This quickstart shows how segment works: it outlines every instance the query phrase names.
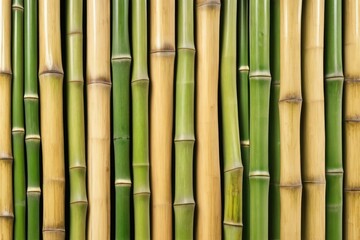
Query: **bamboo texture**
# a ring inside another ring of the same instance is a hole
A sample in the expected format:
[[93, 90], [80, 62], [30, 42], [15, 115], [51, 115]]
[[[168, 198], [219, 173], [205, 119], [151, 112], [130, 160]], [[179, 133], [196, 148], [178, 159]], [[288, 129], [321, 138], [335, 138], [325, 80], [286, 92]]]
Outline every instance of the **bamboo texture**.
[[219, 42], [220, 24], [220, 1], [208, 0], [196, 0], [196, 40], [197, 52], [196, 75], [196, 138], [197, 136], [196, 153], [196, 198], [197, 206], [196, 223], [196, 239], [221, 239], [221, 188], [219, 151], [218, 116], [218, 101], [217, 97], [218, 91]]
[[175, 196], [174, 200], [175, 234], [175, 239], [180, 240], [180, 239], [189, 240], [193, 239], [194, 229], [194, 220], [195, 202], [193, 192], [193, 161], [195, 137], [194, 122], [194, 108], [195, 78], [194, 80], [195, 68], [194, 19], [193, 9], [194, 4], [193, 0], [182, 0], [178, 2], [178, 29], [177, 50], [178, 56], [176, 68], [176, 80], [175, 125], [175, 135], [174, 139], [175, 151]]
[[132, 3], [132, 38], [133, 60], [133, 64], [131, 80], [132, 100], [132, 132], [133, 140], [132, 144], [133, 148], [133, 180], [134, 184], [133, 191], [134, 205], [135, 239], [151, 239], [150, 224], [150, 177], [149, 154], [149, 87], [148, 64], [147, 41], [147, 0], [134, 0]]
[[13, 175], [12, 173], [13, 161], [11, 135], [11, 80], [12, 76], [11, 61], [11, 0], [1, 0], [0, 3], [0, 100], [1, 104], [0, 111], [0, 136], [2, 136], [0, 139], [0, 190], [1, 194], [0, 203], [0, 239], [13, 239], [14, 208], [13, 203]]
[[84, 105], [83, 50], [83, 0], [68, 0], [66, 5], [67, 9], [66, 35], [67, 55], [66, 89], [67, 95], [67, 107], [68, 149], [70, 184], [70, 239], [75, 240], [86, 239], [86, 224], [88, 201], [87, 201], [86, 178], [85, 140]]
[[360, 112], [359, 108], [360, 104], [360, 67], [360, 23], [359, 19], [360, 15], [360, 0], [345, 0], [344, 5], [344, 74], [345, 78], [344, 91], [344, 104], [345, 146], [344, 153], [345, 179], [344, 186], [345, 196], [344, 221], [345, 225], [344, 230], [344, 239], [349, 240], [360, 239], [360, 174], [360, 163], [359, 159], [360, 155], [359, 149], [360, 135]]
[[131, 61], [128, 22], [129, 0], [123, 1], [113, 0], [112, 11], [113, 11], [112, 18], [112, 54], [111, 58], [112, 62], [112, 69], [113, 89], [112, 93], [113, 105], [113, 138], [115, 161], [115, 227], [116, 225], [115, 236], [116, 239], [130, 239], [130, 197], [131, 191], [130, 160], [130, 79]]
[[326, 162], [326, 239], [333, 240], [342, 240], [343, 222], [343, 166], [342, 128], [342, 107], [343, 85], [344, 78], [343, 74], [342, 53], [342, 0], [331, 0], [325, 2], [325, 53], [324, 57], [325, 85], [325, 110], [326, 144], [325, 148]]
[[40, 239], [40, 198], [41, 194], [40, 179], [41, 160], [40, 159], [40, 130], [39, 107], [38, 80], [38, 28], [37, 24], [38, 10], [38, 0], [25, 0], [24, 5], [25, 26], [24, 31], [24, 50], [25, 62], [24, 74], [25, 85], [24, 101], [25, 109], [25, 140], [26, 148], [27, 170], [27, 239]]
[[224, 165], [224, 203], [223, 210], [224, 214], [223, 221], [223, 227], [224, 239], [242, 239], [242, 188], [243, 168], [241, 159], [240, 138], [238, 115], [238, 108], [236, 86], [236, 51], [232, 51], [236, 48], [236, 28], [237, 6], [237, 0], [225, 0], [223, 3], [222, 34], [221, 59], [220, 86], [221, 104], [223, 157]]
[[87, 19], [92, 19], [87, 24], [87, 60], [86, 64], [87, 98], [87, 143], [88, 177], [88, 189], [89, 211], [87, 235], [88, 239], [110, 239], [110, 100], [111, 96], [110, 61], [110, 0], [91, 0], [87, 2]]
[[301, 85], [301, 26], [302, 0], [280, 0], [280, 66], [288, 66], [286, 67], [280, 67], [280, 87], [279, 108], [280, 130], [280, 142], [281, 146], [280, 151], [280, 239], [286, 239], [301, 240], [301, 209], [302, 189], [301, 172], [300, 149], [300, 118], [302, 102]]
[[150, 75], [151, 82], [150, 101], [150, 159], [151, 163], [152, 215], [152, 239], [172, 239], [172, 203], [171, 180], [172, 142], [173, 106], [173, 86], [175, 53], [175, 0], [152, 0], [150, 3]]
[[61, 51], [60, 24], [60, 0], [53, 1], [39, 0], [39, 55], [40, 59], [39, 64], [39, 72], [41, 123], [42, 145], [43, 181], [43, 239], [65, 239], [65, 182], [64, 159], [63, 113], [63, 73]]

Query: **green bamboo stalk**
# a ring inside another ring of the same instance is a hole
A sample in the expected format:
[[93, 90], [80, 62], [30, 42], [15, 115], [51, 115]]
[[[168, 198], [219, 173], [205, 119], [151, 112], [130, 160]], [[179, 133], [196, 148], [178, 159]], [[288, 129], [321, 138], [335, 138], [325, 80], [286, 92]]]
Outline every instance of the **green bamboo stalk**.
[[25, 92], [24, 96], [25, 112], [25, 123], [26, 133], [25, 138], [26, 148], [27, 170], [27, 239], [40, 239], [40, 197], [41, 193], [40, 182], [40, 146], [39, 113], [38, 79], [37, 73], [38, 69], [38, 45], [37, 43], [38, 39], [37, 16], [38, 4], [37, 0], [25, 0], [24, 4], [25, 24], [24, 34], [25, 48]]
[[175, 136], [174, 140], [175, 148], [175, 197], [174, 202], [175, 224], [175, 239], [179, 239], [189, 240], [193, 239], [194, 227], [194, 220], [195, 202], [193, 192], [193, 155], [195, 138], [194, 127], [194, 114], [195, 68], [194, 20], [193, 8], [194, 6], [193, 0], [180, 0], [178, 3], [178, 34], [176, 79]]
[[250, 208], [249, 181], [249, 168], [250, 148], [249, 107], [249, 27], [248, 23], [249, 19], [249, 0], [241, 0], [238, 5], [238, 42], [239, 47], [237, 47], [238, 51], [238, 62], [239, 66], [238, 68], [237, 87], [239, 122], [240, 135], [241, 153], [242, 162], [244, 166], [243, 181], [243, 239], [249, 239]]
[[268, 165], [268, 144], [269, 112], [270, 88], [271, 81], [269, 56], [270, 30], [270, 7], [269, 0], [255, 0], [250, 2], [250, 75], [249, 79], [250, 87], [250, 139], [252, 143], [250, 150], [249, 181], [250, 187], [250, 239], [268, 239], [268, 203], [269, 183], [270, 179]]
[[133, 176], [134, 186], [133, 190], [134, 198], [134, 215], [135, 239], [150, 239], [150, 179], [149, 150], [149, 86], [147, 44], [147, 0], [132, 0], [132, 37], [133, 59], [133, 64], [131, 84], [132, 94], [132, 114], [133, 118], [132, 123], [133, 149]]
[[14, 221], [14, 239], [25, 239], [26, 233], [26, 205], [25, 172], [25, 158], [24, 139], [25, 135], [24, 124], [24, 103], [23, 99], [24, 91], [24, 44], [23, 28], [24, 12], [23, 0], [12, 0], [12, 62], [13, 70], [12, 99], [12, 136], [14, 163], [14, 212], [15, 216]]
[[220, 79], [221, 105], [223, 143], [224, 175], [224, 217], [223, 221], [224, 235], [224, 239], [242, 239], [242, 188], [243, 168], [241, 159], [240, 142], [240, 134], [239, 129], [236, 84], [236, 50], [236, 28], [237, 0], [226, 0], [223, 2], [222, 35], [221, 60], [221, 77]]
[[325, 90], [325, 117], [326, 145], [325, 149], [326, 159], [326, 239], [333, 240], [338, 240], [342, 239], [343, 209], [343, 188], [342, 137], [342, 107], [343, 85], [344, 80], [342, 58], [342, 0], [330, 0], [325, 2], [325, 54], [324, 58]]
[[130, 79], [131, 61], [129, 37], [129, 23], [128, 19], [129, 13], [129, 0], [113, 0], [112, 9], [113, 12], [112, 16], [113, 20], [112, 29], [112, 71], [113, 89], [112, 93], [113, 105], [113, 138], [115, 161], [115, 222], [116, 226], [115, 235], [115, 239], [130, 239], [130, 197], [131, 191], [130, 162]]
[[67, 0], [67, 24], [66, 28], [67, 56], [66, 87], [67, 93], [67, 115], [68, 137], [70, 188], [70, 239], [86, 239], [86, 225], [88, 201], [87, 202], [86, 179], [85, 141], [84, 108], [84, 93], [83, 62], [83, 0]]
[[280, 19], [280, 0], [272, 0], [270, 8], [271, 23], [270, 24], [270, 43], [271, 47], [270, 52], [270, 56], [271, 60], [270, 65], [272, 79], [271, 84], [269, 126], [269, 163], [270, 177], [269, 210], [269, 239], [276, 240], [280, 239], [280, 162], [280, 137], [279, 114], [279, 105], [278, 105], [280, 93]]

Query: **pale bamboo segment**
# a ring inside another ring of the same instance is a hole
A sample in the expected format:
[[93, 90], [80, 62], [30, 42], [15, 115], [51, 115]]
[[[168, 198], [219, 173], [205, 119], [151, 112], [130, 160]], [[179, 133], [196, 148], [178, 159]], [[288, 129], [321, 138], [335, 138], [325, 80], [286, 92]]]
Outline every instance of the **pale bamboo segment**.
[[150, 67], [150, 134], [150, 149], [151, 181], [152, 225], [151, 234], [153, 239], [172, 239], [172, 210], [171, 172], [172, 152], [173, 101], [174, 64], [175, 62], [175, 0], [152, 0], [150, 3]]
[[302, 0], [280, 0], [280, 7], [280, 84], [279, 112], [280, 122], [280, 142], [281, 146], [280, 153], [280, 238], [296, 240], [301, 239], [301, 202], [302, 192], [301, 173], [300, 150], [300, 118], [302, 101], [301, 88], [301, 26]]
[[360, 239], [360, 180], [360, 151], [359, 153], [360, 142], [360, 66], [360, 0], [345, 0], [344, 41], [344, 65], [345, 87], [344, 91], [345, 95], [344, 101], [345, 111], [344, 109], [345, 123], [345, 153], [344, 157], [345, 175], [345, 181], [344, 185], [345, 191], [345, 212], [344, 223], [345, 239], [350, 240]]
[[196, 3], [196, 44], [197, 48], [196, 81], [196, 135], [197, 139], [196, 146], [196, 206], [197, 210], [196, 215], [196, 239], [216, 240], [221, 239], [221, 203], [219, 146], [218, 123], [218, 81], [219, 59], [219, 44], [220, 12], [220, 1], [208, 0], [198, 0]]
[[11, 80], [12, 76], [11, 67], [11, 0], [0, 0], [0, 101], [1, 105], [0, 110], [0, 184], [0, 239], [13, 239], [13, 223], [14, 219], [13, 202], [13, 179], [12, 171], [13, 163], [11, 133]]
[[88, 232], [88, 239], [110, 239], [110, 138], [110, 92], [111, 88], [110, 69], [110, 0], [91, 0], [87, 2], [87, 65], [86, 70], [87, 92], [87, 146], [88, 168], [88, 188], [89, 210], [88, 224], [87, 228]]
[[325, 123], [324, 100], [324, 75], [323, 71], [324, 37], [324, 0], [303, 0], [302, 38], [302, 81], [303, 91], [301, 143], [302, 175], [304, 190], [303, 196], [302, 239], [317, 240], [325, 239], [325, 201], [326, 203], [325, 192], [326, 188], [325, 183]]

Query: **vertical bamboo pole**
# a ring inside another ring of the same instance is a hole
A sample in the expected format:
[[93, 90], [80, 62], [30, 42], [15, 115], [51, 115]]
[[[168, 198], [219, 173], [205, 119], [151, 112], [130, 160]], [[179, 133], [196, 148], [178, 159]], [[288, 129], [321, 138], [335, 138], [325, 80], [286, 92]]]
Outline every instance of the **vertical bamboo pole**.
[[280, 142], [281, 146], [280, 151], [280, 239], [285, 239], [300, 240], [301, 236], [301, 206], [302, 190], [301, 173], [300, 150], [300, 118], [302, 101], [301, 88], [301, 26], [302, 0], [280, 0], [280, 84], [279, 110], [280, 124]]
[[40, 102], [41, 112], [41, 126], [42, 142], [43, 172], [43, 239], [65, 239], [65, 184], [64, 161], [63, 113], [63, 72], [61, 54], [60, 19], [60, 0], [51, 1], [45, 0], [39, 0], [39, 29], [40, 33], [39, 38], [40, 55], [39, 68]]
[[360, 154], [359, 150], [360, 138], [360, 82], [360, 23], [360, 0], [346, 0], [344, 5], [345, 9], [344, 36], [344, 71], [345, 81], [344, 92], [345, 96], [344, 100], [345, 134], [345, 152], [344, 156], [345, 176], [345, 182], [344, 186], [345, 192], [345, 209], [344, 236], [346, 240], [353, 240], [360, 239], [360, 173]]
[[25, 26], [24, 32], [25, 48], [25, 91], [24, 95], [25, 115], [25, 122], [26, 134], [25, 138], [26, 148], [27, 170], [27, 238], [36, 240], [40, 238], [40, 198], [41, 194], [40, 181], [40, 143], [39, 105], [38, 84], [38, 28], [37, 24], [38, 16], [38, 0], [25, 0], [24, 4]]
[[324, 57], [325, 85], [325, 104], [326, 144], [325, 150], [326, 158], [326, 239], [333, 240], [342, 240], [343, 220], [343, 167], [342, 156], [343, 152], [342, 147], [342, 107], [343, 85], [344, 78], [343, 74], [342, 53], [342, 0], [328, 0], [325, 4], [325, 53]]
[[152, 239], [172, 239], [172, 196], [171, 187], [172, 135], [173, 113], [173, 83], [174, 71], [175, 49], [175, 0], [152, 0], [150, 3], [150, 16], [151, 20], [150, 27], [150, 75], [151, 83], [150, 106], [150, 150], [151, 172], [152, 206]]
[[219, 52], [220, 6], [220, 0], [196, 0], [196, 39], [197, 53], [196, 76], [196, 133], [197, 139], [196, 150], [196, 191], [197, 213], [196, 218], [197, 222], [196, 231], [196, 239], [221, 239], [221, 201], [220, 178], [219, 146], [218, 125], [218, 86]]
[[194, 116], [195, 68], [194, 20], [194, 4], [193, 0], [180, 0], [178, 3], [178, 30], [177, 49], [178, 55], [176, 73], [176, 101], [175, 124], [175, 136], [174, 140], [175, 150], [175, 197], [174, 202], [175, 224], [175, 240], [185, 239], [189, 240], [193, 239], [194, 219], [195, 204], [193, 192], [193, 154], [195, 140], [194, 123]]
[[0, 239], [13, 239], [13, 223], [14, 219], [13, 204], [13, 186], [12, 182], [13, 178], [12, 172], [13, 162], [11, 138], [11, 79], [12, 75], [11, 66], [11, 0], [1, 0], [0, 3], [0, 100], [1, 104], [0, 111], [0, 137], [0, 162], [0, 191], [1, 195], [0, 202]]
[[88, 21], [87, 28], [87, 65], [86, 69], [87, 85], [87, 146], [88, 168], [88, 192], [89, 206], [88, 229], [88, 239], [110, 239], [110, 96], [111, 85], [110, 72], [110, 0], [91, 0], [87, 2], [87, 17]]
[[221, 105], [223, 144], [224, 174], [224, 204], [223, 208], [224, 214], [223, 222], [224, 236], [225, 239], [242, 239], [242, 229], [243, 225], [242, 218], [242, 190], [243, 168], [241, 159], [240, 142], [240, 135], [239, 128], [236, 83], [236, 50], [236, 28], [237, 0], [224, 0], [223, 5], [222, 39], [221, 54], [221, 76], [220, 80], [221, 98]]
[[67, 9], [66, 42], [67, 40], [67, 71], [66, 75], [67, 105], [68, 146], [69, 154], [70, 191], [70, 239], [75, 240], [85, 239], [86, 235], [86, 222], [88, 202], [87, 202], [86, 179], [85, 141], [84, 108], [84, 104], [83, 53], [83, 0], [68, 0], [66, 5]]
[[302, 31], [302, 60], [301, 64], [302, 68], [302, 80], [303, 94], [301, 130], [301, 149], [303, 190], [302, 227], [302, 239], [325, 239], [325, 136], [325, 126], [323, 72], [324, 26], [324, 0], [303, 0]]

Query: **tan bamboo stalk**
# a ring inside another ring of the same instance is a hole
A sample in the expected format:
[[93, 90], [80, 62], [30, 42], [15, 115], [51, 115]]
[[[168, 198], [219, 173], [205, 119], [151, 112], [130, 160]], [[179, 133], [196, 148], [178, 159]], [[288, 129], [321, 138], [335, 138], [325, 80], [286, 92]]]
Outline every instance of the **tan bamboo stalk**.
[[345, 85], [344, 92], [345, 96], [344, 100], [345, 132], [345, 153], [344, 157], [345, 175], [345, 181], [344, 185], [345, 191], [345, 196], [344, 235], [346, 240], [355, 240], [360, 239], [360, 164], [360, 150], [359, 152], [360, 141], [360, 56], [360, 0], [345, 0], [344, 4], [345, 8], [344, 17], [344, 67]]
[[150, 135], [150, 150], [152, 205], [152, 229], [151, 234], [153, 239], [172, 239], [172, 196], [171, 187], [172, 135], [173, 113], [173, 93], [174, 71], [175, 49], [175, 0], [152, 0], [150, 3], [150, 69]]
[[88, 197], [89, 203], [88, 232], [88, 239], [110, 239], [110, 96], [111, 85], [110, 72], [110, 0], [91, 0], [87, 2], [87, 65], [86, 69], [87, 93], [87, 146], [88, 168]]
[[60, 0], [49, 1], [47, 0], [39, 0], [39, 58], [39, 73], [41, 120], [42, 149], [43, 177], [43, 239], [65, 239], [65, 183], [64, 160], [63, 112], [63, 72], [61, 52], [60, 19]]
[[196, 81], [196, 136], [197, 140], [196, 145], [196, 207], [197, 211], [196, 216], [196, 239], [221, 239], [221, 202], [220, 179], [219, 143], [218, 124], [218, 93], [219, 49], [220, 9], [220, 0], [196, 0], [196, 44], [197, 48]]
[[13, 223], [14, 219], [13, 204], [13, 194], [12, 190], [13, 186], [12, 180], [12, 171], [13, 163], [11, 133], [11, 80], [12, 76], [11, 65], [11, 0], [0, 0], [0, 104], [1, 102], [0, 112], [0, 188], [0, 239], [13, 239]]
[[303, 100], [301, 120], [301, 152], [303, 189], [302, 230], [302, 239], [317, 240], [325, 239], [325, 192], [326, 188], [325, 183], [325, 123], [324, 100], [324, 75], [323, 71], [324, 45], [324, 0], [303, 0], [302, 37], [302, 72]]
[[302, 101], [301, 88], [301, 26], [302, 0], [280, 0], [280, 89], [279, 106], [280, 128], [280, 142], [281, 146], [280, 151], [280, 239], [284, 239], [301, 240], [301, 206], [302, 190], [301, 173], [300, 150], [300, 118]]

